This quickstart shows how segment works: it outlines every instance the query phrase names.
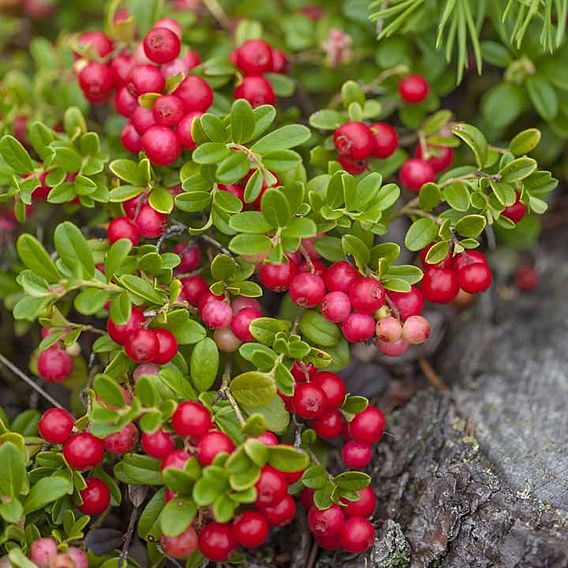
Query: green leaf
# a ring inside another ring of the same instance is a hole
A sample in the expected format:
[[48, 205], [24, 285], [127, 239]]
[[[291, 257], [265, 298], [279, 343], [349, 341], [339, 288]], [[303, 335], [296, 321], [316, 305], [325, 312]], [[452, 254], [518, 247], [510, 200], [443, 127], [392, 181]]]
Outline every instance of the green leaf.
[[227, 148], [226, 144], [219, 142], [210, 142], [199, 145], [192, 154], [192, 158], [196, 163], [203, 164], [215, 164], [219, 163], [232, 155], [231, 151]]
[[251, 166], [249, 159], [245, 153], [240, 151], [230, 153], [232, 154], [222, 161], [217, 168], [216, 173], [216, 177], [219, 182], [225, 184], [231, 184], [243, 178], [249, 171]]
[[189, 212], [198, 212], [206, 210], [210, 206], [212, 198], [210, 193], [206, 191], [191, 191], [178, 195], [175, 200], [176, 207], [182, 211]]
[[270, 402], [260, 407], [250, 407], [246, 405], [242, 405], [243, 411], [250, 416], [254, 414], [260, 414], [265, 418], [267, 425], [267, 429], [278, 434], [284, 433], [288, 427], [290, 420], [290, 416], [285, 407], [283, 400], [278, 396], [274, 396]]
[[463, 217], [456, 223], [455, 228], [456, 230], [461, 236], [475, 238], [479, 236], [486, 226], [486, 218], [481, 215], [468, 215]]
[[346, 117], [337, 111], [327, 109], [323, 109], [312, 114], [309, 119], [309, 122], [312, 127], [324, 130], [334, 130], [347, 121]]
[[173, 209], [174, 205], [174, 199], [171, 193], [166, 188], [162, 187], [155, 187], [150, 193], [148, 200], [149, 205], [155, 210], [162, 213], [167, 214], [171, 213]]
[[121, 408], [125, 406], [126, 402], [124, 398], [123, 392], [119, 387], [115, 380], [103, 374], [99, 374], [95, 378], [93, 383], [95, 392], [105, 402], [111, 406]]
[[162, 480], [160, 472], [160, 462], [148, 456], [135, 454], [126, 454], [121, 462], [114, 467], [114, 473], [116, 478], [123, 483], [138, 485], [162, 485]]
[[0, 155], [11, 168], [17, 173], [22, 174], [30, 172], [33, 170], [33, 163], [28, 153], [19, 141], [11, 135], [4, 135], [0, 141]]
[[120, 268], [128, 256], [128, 255], [132, 248], [132, 242], [128, 239], [120, 239], [112, 244], [106, 255], [105, 262], [105, 274], [108, 282], [110, 281]]
[[193, 520], [197, 511], [197, 506], [191, 498], [182, 496], [177, 496], [169, 501], [165, 506], [160, 516], [160, 523], [163, 534], [169, 537], [175, 537], [179, 535], [189, 527]]
[[157, 529], [157, 522], [165, 506], [165, 490], [163, 489], [153, 495], [149, 502], [146, 505], [140, 516], [137, 526], [137, 530], [139, 537], [147, 541], [149, 534], [155, 539], [159, 536], [159, 532]]
[[270, 249], [272, 244], [270, 239], [263, 235], [250, 235], [242, 234], [234, 237], [229, 244], [229, 249], [234, 253], [240, 255], [255, 255], [261, 253]]
[[24, 513], [28, 514], [43, 508], [48, 504], [53, 502], [67, 494], [73, 488], [68, 480], [61, 476], [54, 475], [40, 479], [32, 488], [24, 502]]
[[196, 343], [192, 352], [190, 362], [190, 371], [193, 384], [200, 391], [204, 391], [209, 390], [215, 381], [219, 366], [219, 352], [216, 344], [213, 339], [207, 337]]
[[299, 328], [303, 336], [311, 342], [322, 347], [333, 347], [338, 343], [341, 337], [341, 332], [338, 326], [331, 322], [315, 311], [304, 311], [300, 319]]
[[470, 193], [465, 182], [461, 181], [454, 181], [444, 188], [443, 195], [445, 200], [452, 209], [463, 212], [468, 210], [470, 206]]
[[484, 94], [481, 100], [481, 108], [483, 116], [487, 122], [496, 128], [505, 128], [514, 122], [522, 113], [524, 100], [523, 92], [520, 87], [514, 84], [506, 82], [501, 82]]
[[541, 139], [541, 134], [539, 130], [535, 128], [531, 128], [523, 131], [516, 135], [511, 141], [509, 145], [510, 152], [516, 156], [520, 156], [524, 154], [527, 154], [537, 147]]
[[239, 233], [258, 234], [262, 234], [267, 233], [274, 228], [274, 225], [268, 222], [260, 211], [245, 211], [230, 217], [229, 223], [230, 227]]
[[352, 256], [359, 270], [363, 272], [370, 261], [370, 250], [364, 242], [356, 236], [347, 234], [342, 237], [342, 247], [345, 254]]
[[109, 166], [110, 170], [119, 178], [134, 186], [141, 186], [144, 182], [139, 170], [138, 163], [132, 160], [123, 159], [119, 159], [111, 162]]
[[250, 371], [241, 374], [234, 378], [230, 384], [230, 390], [236, 401], [242, 404], [253, 408], [260, 407], [269, 403], [276, 394], [276, 384], [272, 376], [254, 371]]
[[149, 282], [135, 275], [126, 274], [119, 278], [120, 283], [128, 290], [135, 295], [151, 303], [161, 305], [163, 302], [163, 297]]
[[266, 135], [259, 140], [252, 146], [251, 150], [256, 153], [261, 154], [272, 152], [276, 150], [283, 150], [295, 147], [300, 145], [307, 141], [311, 136], [310, 130], [304, 125], [286, 125]]
[[266, 345], [272, 345], [277, 333], [282, 332], [286, 332], [290, 329], [291, 325], [289, 321], [274, 318], [262, 317], [263, 318], [258, 318], [252, 321], [249, 329], [254, 338]]
[[543, 119], [547, 121], [551, 121], [558, 115], [558, 98], [556, 92], [550, 83], [540, 75], [531, 75], [527, 80], [526, 85], [530, 99], [536, 110]]
[[255, 124], [254, 115], [252, 108], [249, 102], [243, 99], [238, 99], [233, 104], [230, 115], [230, 126], [231, 138], [233, 142], [240, 143], [248, 141], [253, 133]]
[[363, 91], [359, 85], [353, 80], [350, 80], [345, 82], [342, 86], [341, 93], [343, 105], [347, 107], [352, 103], [357, 103], [360, 105], [364, 105], [365, 101], [365, 95]]
[[319, 489], [325, 486], [328, 479], [328, 474], [326, 469], [323, 465], [319, 464], [318, 465], [314, 465], [306, 469], [302, 476], [301, 480], [304, 486], [313, 489]]
[[17, 497], [20, 493], [27, 479], [27, 476], [25, 464], [26, 460], [22, 451], [13, 443], [9, 441], [5, 441], [0, 448], [0, 495], [10, 497]]
[[441, 202], [442, 196], [439, 186], [434, 183], [426, 183], [420, 188], [419, 197], [419, 206], [422, 210], [427, 212], [432, 210], [436, 208]]
[[463, 123], [456, 123], [451, 128], [453, 134], [454, 134], [466, 143], [472, 150], [475, 156], [477, 164], [480, 169], [484, 166], [487, 160], [488, 150], [487, 142], [482, 132], [477, 128], [471, 125]]
[[509, 163], [501, 169], [499, 173], [504, 183], [512, 183], [520, 181], [526, 178], [537, 169], [537, 162], [533, 159], [525, 156], [523, 157], [517, 158]]
[[264, 192], [261, 203], [261, 211], [266, 220], [274, 226], [279, 227], [285, 227], [290, 218], [291, 214], [290, 205], [284, 193], [277, 189]]
[[435, 239], [438, 233], [438, 226], [434, 221], [428, 218], [420, 218], [413, 223], [409, 229], [405, 237], [405, 245], [409, 251], [418, 251], [423, 249]]
[[79, 229], [71, 223], [66, 221], [57, 226], [55, 230], [54, 237], [55, 246], [58, 253], [63, 262], [74, 272], [78, 267], [82, 267], [83, 276], [87, 279], [91, 279], [94, 274], [95, 266], [93, 257], [86, 240]]
[[285, 445], [278, 445], [269, 447], [269, 458], [268, 463], [277, 470], [285, 472], [295, 472], [304, 470], [308, 466], [310, 462], [308, 454], [301, 449]]
[[335, 482], [339, 488], [346, 490], [358, 491], [367, 487], [370, 483], [370, 477], [365, 473], [358, 471], [347, 471], [340, 474], [335, 477]]
[[55, 264], [41, 243], [36, 238], [29, 234], [22, 234], [17, 241], [17, 249], [20, 259], [26, 267], [45, 279], [49, 282], [56, 282], [60, 280], [61, 276]]

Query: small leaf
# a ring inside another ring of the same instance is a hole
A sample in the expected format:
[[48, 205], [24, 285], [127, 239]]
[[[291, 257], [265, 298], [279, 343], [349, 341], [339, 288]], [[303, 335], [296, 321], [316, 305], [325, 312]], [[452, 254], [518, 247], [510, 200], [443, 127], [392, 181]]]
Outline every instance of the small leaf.
[[409, 229], [405, 238], [405, 246], [411, 251], [418, 251], [423, 249], [435, 239], [438, 233], [438, 227], [434, 221], [428, 218], [421, 218], [414, 222]]
[[510, 152], [516, 156], [520, 156], [524, 154], [527, 154], [537, 147], [541, 139], [541, 134], [539, 130], [535, 128], [531, 128], [523, 131], [516, 135], [511, 141], [509, 145]]
[[286, 125], [266, 135], [254, 144], [251, 149], [254, 152], [261, 154], [271, 152], [277, 150], [282, 150], [292, 148], [300, 145], [307, 141], [311, 136], [311, 132], [306, 126], [296, 124], [292, 125]]
[[207, 337], [196, 343], [191, 355], [190, 364], [190, 371], [193, 385], [200, 391], [204, 391], [209, 390], [215, 381], [219, 366], [219, 352], [216, 344], [213, 339]]
[[242, 404], [253, 408], [260, 407], [269, 403], [276, 394], [276, 384], [274, 380], [270, 375], [261, 373], [254, 371], [249, 371], [239, 375], [232, 380], [230, 384], [230, 390], [236, 401]]
[[486, 218], [481, 215], [467, 215], [459, 220], [456, 224], [455, 227], [456, 230], [461, 236], [474, 238], [479, 236], [485, 227], [486, 223]]
[[488, 151], [488, 146], [484, 135], [479, 129], [471, 125], [463, 123], [456, 123], [451, 128], [453, 134], [454, 134], [464, 141], [472, 150], [476, 158], [477, 164], [480, 169], [484, 166], [487, 159]]

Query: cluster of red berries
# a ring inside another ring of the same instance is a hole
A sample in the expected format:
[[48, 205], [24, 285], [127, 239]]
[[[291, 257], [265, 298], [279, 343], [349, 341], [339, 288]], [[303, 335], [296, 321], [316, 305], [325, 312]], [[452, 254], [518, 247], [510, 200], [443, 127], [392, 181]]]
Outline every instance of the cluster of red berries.
[[421, 290], [425, 299], [433, 303], [448, 303], [455, 299], [461, 289], [470, 294], [484, 293], [490, 286], [492, 281], [492, 273], [486, 258], [479, 250], [469, 250], [455, 256], [448, 255], [445, 259], [436, 264], [428, 264], [425, 259], [430, 247], [428, 247], [421, 252], [422, 263], [424, 267], [424, 274], [421, 284]]
[[125, 352], [130, 359], [137, 363], [152, 363], [158, 365], [165, 365], [174, 358], [178, 350], [177, 340], [173, 333], [165, 329], [147, 329], [143, 310], [133, 306], [129, 320], [123, 324], [117, 324], [109, 318], [107, 322], [107, 331], [111, 339], [124, 347]]
[[89, 564], [88, 558], [86, 554], [82, 549], [75, 547], [70, 547], [65, 551], [59, 552], [57, 542], [52, 538], [47, 537], [37, 539], [30, 545], [29, 552], [29, 559], [39, 568], [88, 568]]

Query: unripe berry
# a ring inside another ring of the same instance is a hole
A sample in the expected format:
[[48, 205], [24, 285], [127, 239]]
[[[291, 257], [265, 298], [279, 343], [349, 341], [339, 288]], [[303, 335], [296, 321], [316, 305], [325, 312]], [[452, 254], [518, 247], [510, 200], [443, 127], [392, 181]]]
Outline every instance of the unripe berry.
[[144, 312], [139, 308], [133, 306], [129, 320], [123, 324], [116, 324], [109, 318], [107, 321], [107, 331], [112, 340], [121, 345], [125, 343], [133, 332], [141, 328], [145, 322]]
[[257, 491], [256, 505], [263, 507], [271, 507], [277, 505], [288, 493], [288, 485], [283, 474], [270, 466], [266, 466], [262, 468], [260, 476], [255, 486]]
[[248, 76], [243, 78], [243, 79], [239, 86], [235, 89], [234, 96], [235, 99], [244, 99], [248, 101], [253, 108], [266, 104], [275, 106], [276, 101], [276, 97], [272, 86], [266, 78], [255, 76]]
[[51, 408], [42, 414], [38, 424], [38, 430], [41, 437], [47, 442], [53, 444], [62, 444], [70, 437], [74, 424], [74, 419], [70, 413], [63, 409], [55, 408]]
[[290, 285], [290, 295], [293, 301], [299, 306], [305, 308], [313, 307], [320, 304], [325, 295], [325, 286], [322, 278], [316, 274], [308, 273], [300, 273], [294, 277]]
[[166, 79], [181, 74], [186, 75], [189, 73], [190, 69], [189, 65], [185, 58], [179, 58], [179, 57], [168, 63], [161, 66], [161, 71], [163, 75]]
[[31, 544], [29, 553], [31, 561], [36, 564], [40, 568], [50, 568], [50, 561], [57, 555], [57, 543], [53, 538], [49, 538], [41, 538], [36, 540]]
[[350, 441], [344, 444], [341, 454], [343, 462], [348, 468], [357, 469], [363, 469], [369, 464], [372, 458], [372, 449], [370, 445], [364, 442]]
[[110, 503], [110, 491], [106, 484], [101, 479], [94, 477], [90, 477], [85, 480], [86, 484], [86, 488], [80, 491], [80, 496], [83, 502], [77, 507], [81, 513], [88, 515], [96, 515], [100, 514], [106, 510]]
[[123, 455], [133, 451], [138, 440], [138, 429], [133, 423], [129, 423], [117, 432], [107, 436], [103, 439], [105, 450], [116, 455]]
[[526, 205], [519, 200], [521, 196], [520, 192], [516, 192], [516, 200], [514, 204], [505, 208], [501, 215], [511, 220], [515, 224], [521, 221], [524, 217], [526, 213], [527, 209]]
[[451, 269], [437, 268], [433, 268], [426, 271], [422, 280], [421, 287], [422, 294], [426, 300], [432, 303], [449, 303], [455, 298], [459, 290], [459, 285], [457, 275], [455, 271]]
[[135, 247], [138, 243], [140, 236], [139, 232], [135, 224], [126, 217], [119, 217], [111, 220], [107, 229], [107, 235], [111, 244], [123, 238], [130, 240]]
[[313, 420], [311, 425], [318, 436], [324, 439], [329, 440], [335, 439], [341, 435], [343, 428], [343, 421], [341, 413], [336, 409], [329, 409], [320, 417]]
[[74, 564], [74, 568], [89, 568], [89, 564], [87, 556], [83, 550], [75, 547], [70, 547], [67, 552], [67, 556], [72, 560]]
[[235, 336], [230, 327], [220, 329], [216, 329], [213, 334], [213, 338], [218, 347], [220, 351], [227, 353], [232, 353], [238, 350], [242, 343], [239, 339]]
[[296, 264], [289, 260], [289, 262], [264, 264], [259, 268], [258, 275], [261, 282], [267, 289], [277, 292], [285, 292], [289, 287], [297, 272]]
[[421, 290], [415, 286], [412, 286], [410, 292], [399, 292], [389, 291], [388, 295], [391, 302], [397, 310], [401, 321], [405, 321], [409, 317], [415, 315], [420, 315], [424, 306], [424, 300]]
[[160, 70], [153, 66], [146, 64], [134, 66], [130, 72], [127, 85], [132, 94], [137, 97], [146, 93], [160, 93], [164, 90], [165, 84], [165, 80]]
[[192, 151], [198, 146], [193, 139], [192, 130], [192, 126], [195, 119], [203, 114], [199, 112], [190, 112], [181, 119], [176, 129], [176, 134], [182, 147]]
[[311, 419], [317, 418], [323, 414], [328, 403], [326, 395], [322, 388], [311, 383], [301, 384], [296, 386], [293, 398], [293, 407], [296, 414], [302, 418]]
[[121, 132], [121, 142], [124, 148], [130, 152], [135, 153], [140, 152], [142, 148], [141, 143], [141, 138], [138, 132], [133, 125], [128, 121], [124, 126]]
[[342, 548], [349, 552], [359, 554], [364, 552], [372, 546], [375, 536], [375, 530], [372, 524], [366, 519], [357, 517], [347, 519], [340, 532], [339, 537], [340, 543]]
[[133, 361], [137, 363], [146, 363], [154, 361], [155, 358], [158, 353], [159, 345], [158, 340], [154, 331], [147, 329], [138, 329], [129, 336], [124, 346], [127, 356]]
[[492, 274], [488, 264], [476, 263], [464, 267], [458, 270], [458, 282], [461, 289], [471, 294], [475, 294], [484, 292], [491, 286], [492, 280]]
[[377, 322], [375, 331], [378, 339], [387, 342], [394, 342], [401, 338], [402, 328], [400, 321], [392, 316], [389, 316]]
[[66, 553], [60, 553], [54, 556], [50, 562], [50, 568], [75, 568], [73, 561]]
[[144, 450], [149, 456], [160, 459], [164, 458], [175, 450], [175, 444], [170, 434], [165, 432], [161, 428], [152, 433], [142, 433], [141, 440], [142, 446]]
[[395, 129], [390, 124], [382, 122], [379, 122], [369, 125], [374, 138], [375, 144], [374, 157], [381, 159], [389, 158], [396, 150], [398, 146], [398, 136]]
[[384, 414], [378, 409], [369, 405], [366, 409], [356, 415], [350, 424], [350, 431], [351, 435], [354, 440], [370, 444], [375, 444], [382, 438], [384, 431], [385, 421]]
[[[435, 172], [440, 172], [450, 167], [453, 161], [453, 150], [451, 147], [441, 146], [430, 146], [428, 150], [431, 156], [425, 161], [431, 165]], [[424, 153], [420, 144], [416, 147], [415, 156], [420, 159], [424, 159]]]
[[323, 510], [313, 507], [309, 510], [308, 517], [308, 525], [310, 529], [315, 536], [331, 536], [336, 535], [339, 533], [345, 522], [344, 514], [340, 506], [336, 504], [332, 504], [328, 509]]
[[185, 109], [183, 101], [175, 95], [161, 95], [154, 103], [152, 110], [153, 115], [155, 120], [158, 125], [171, 127], [177, 125], [183, 117], [185, 113]]
[[403, 339], [399, 339], [393, 342], [388, 342], [377, 338], [376, 345], [383, 355], [390, 357], [396, 357], [400, 356], [408, 351], [409, 347], [409, 343]]
[[201, 310], [201, 317], [204, 324], [211, 329], [218, 329], [225, 328], [231, 324], [232, 318], [232, 311], [230, 305], [222, 301], [215, 298], [210, 299]]
[[229, 454], [233, 452], [236, 447], [230, 437], [224, 433], [219, 431], [211, 431], [202, 436], [197, 445], [197, 457], [202, 466], [210, 465], [218, 454], [224, 452]]
[[182, 294], [185, 300], [191, 305], [195, 307], [197, 306], [200, 298], [209, 290], [209, 286], [204, 278], [199, 275], [193, 276], [181, 279], [182, 287]]
[[415, 75], [410, 75], [402, 80], [399, 85], [399, 94], [404, 101], [411, 104], [419, 104], [427, 98], [429, 91], [429, 83], [420, 75]]
[[230, 557], [237, 546], [233, 538], [230, 525], [215, 522], [211, 522], [204, 527], [201, 531], [198, 538], [199, 551], [209, 560], [216, 562], [224, 562]]
[[371, 486], [368, 486], [358, 491], [359, 498], [355, 501], [345, 500], [344, 502], [348, 504], [343, 510], [348, 518], [353, 517], [370, 517], [374, 512], [376, 507], [377, 501], [376, 495]]
[[162, 18], [154, 23], [153, 28], [165, 28], [169, 30], [174, 33], [180, 40], [183, 34], [181, 24], [176, 20], [172, 18]]
[[403, 187], [413, 192], [418, 193], [423, 185], [429, 182], [433, 182], [436, 178], [435, 171], [429, 163], [421, 159], [415, 158], [409, 158], [402, 166], [399, 172], [400, 181]]
[[140, 377], [145, 376], [155, 376], [159, 374], [160, 368], [156, 365], [152, 363], [148, 363], [137, 366], [133, 372], [132, 376], [135, 381], [139, 379]]
[[339, 291], [346, 293], [348, 293], [355, 281], [359, 279], [360, 275], [356, 268], [344, 260], [330, 266], [323, 275], [325, 286], [328, 292]]
[[163, 27], [154, 27], [148, 32], [143, 41], [144, 51], [147, 57], [152, 61], [159, 64], [163, 64], [168, 63], [175, 59], [179, 54], [181, 45], [179, 36], [170, 29]]
[[149, 205], [143, 205], [135, 219], [135, 223], [140, 235], [146, 238], [157, 238], [161, 236], [167, 224], [167, 217], [166, 215], [155, 210]]
[[294, 519], [296, 511], [296, 504], [293, 498], [289, 495], [285, 495], [279, 502], [272, 506], [260, 506], [260, 509], [263, 515], [271, 526], [275, 527], [279, 527], [287, 525]]
[[375, 330], [375, 321], [371, 315], [359, 313], [351, 313], [348, 317], [342, 324], [341, 329], [344, 336], [350, 343], [355, 343], [367, 340], [373, 337]]
[[240, 340], [244, 342], [249, 342], [254, 341], [254, 338], [250, 332], [250, 324], [256, 319], [262, 317], [262, 314], [254, 308], [245, 308], [234, 314], [231, 323], [231, 328], [234, 335]]
[[169, 165], [177, 160], [181, 152], [181, 146], [174, 132], [169, 128], [162, 126], [153, 126], [146, 131], [141, 139], [142, 148], [147, 155], [151, 162], [159, 166], [164, 166]]
[[235, 53], [236, 64], [245, 75], [254, 75], [259, 76], [267, 72], [271, 72], [273, 67], [273, 53], [272, 49], [268, 43], [261, 39], [251, 39], [246, 41], [238, 47]]
[[104, 456], [104, 446], [103, 441], [89, 433], [83, 432], [74, 435], [68, 439], [63, 448], [63, 454], [69, 466], [73, 469], [81, 471], [85, 471], [96, 467], [102, 463]]
[[61, 382], [67, 380], [73, 369], [73, 358], [64, 350], [60, 349], [56, 344], [41, 352], [37, 362], [39, 376], [48, 382]]
[[334, 134], [334, 141], [335, 147], [338, 153], [353, 160], [364, 160], [370, 157], [375, 150], [375, 143], [373, 134], [368, 126], [361, 122], [348, 122], [337, 128]]
[[201, 59], [199, 54], [195, 50], [188, 49], [183, 59], [188, 66], [189, 71], [190, 71], [201, 64]]
[[351, 303], [348, 295], [343, 292], [335, 291], [325, 295], [321, 303], [321, 311], [323, 316], [327, 319], [335, 323], [341, 323], [348, 317], [351, 312]]
[[315, 374], [311, 380], [312, 384], [320, 387], [326, 395], [328, 407], [331, 408], [338, 408], [343, 404], [346, 393], [346, 389], [344, 381], [339, 376], [334, 373], [326, 371], [320, 371]]
[[104, 102], [109, 99], [113, 86], [112, 74], [108, 66], [95, 61], [91, 61], [83, 68], [79, 74], [79, 84], [85, 96], [89, 102], [96, 104]]
[[261, 546], [267, 539], [269, 530], [269, 526], [265, 517], [260, 513], [256, 511], [244, 511], [233, 520], [232, 529], [232, 534], [233, 538], [238, 545], [248, 548], [255, 548]]
[[205, 80], [197, 76], [188, 76], [180, 84], [174, 93], [174, 95], [180, 98], [184, 104], [186, 113], [198, 112], [203, 113], [207, 111], [211, 105], [214, 97], [212, 88]]
[[376, 279], [365, 277], [361, 277], [353, 283], [349, 291], [349, 298], [353, 309], [357, 312], [365, 314], [371, 314], [380, 309], [385, 304], [385, 291], [382, 285]]
[[168, 537], [163, 534], [160, 538], [160, 544], [163, 550], [166, 555], [176, 559], [183, 560], [190, 557], [198, 548], [198, 536], [193, 526], [189, 526], [185, 531], [175, 537]]
[[178, 435], [184, 437], [200, 437], [207, 433], [211, 425], [212, 420], [211, 415], [208, 409], [200, 403], [195, 401], [186, 401], [179, 404], [171, 419], [173, 428]]
[[423, 316], [410, 316], [404, 323], [402, 331], [402, 339], [411, 344], [422, 344], [427, 340], [430, 334], [430, 324]]

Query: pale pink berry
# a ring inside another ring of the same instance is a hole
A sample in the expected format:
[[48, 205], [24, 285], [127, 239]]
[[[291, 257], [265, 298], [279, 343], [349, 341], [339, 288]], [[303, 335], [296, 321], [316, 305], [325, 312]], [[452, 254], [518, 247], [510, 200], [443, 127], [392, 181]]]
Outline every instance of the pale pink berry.
[[430, 334], [430, 325], [427, 319], [422, 316], [410, 316], [405, 322], [402, 329], [402, 338], [410, 344], [422, 344], [427, 340]]
[[409, 344], [405, 341], [401, 339], [394, 342], [387, 342], [377, 339], [376, 345], [379, 350], [385, 355], [391, 357], [396, 357], [401, 355], [405, 353], [409, 348]]
[[394, 342], [401, 338], [402, 332], [402, 328], [401, 324], [399, 320], [391, 316], [388, 316], [376, 323], [376, 334], [377, 338], [383, 341], [390, 342]]

